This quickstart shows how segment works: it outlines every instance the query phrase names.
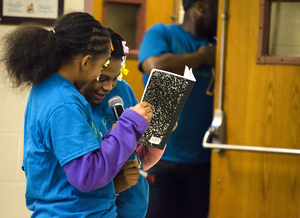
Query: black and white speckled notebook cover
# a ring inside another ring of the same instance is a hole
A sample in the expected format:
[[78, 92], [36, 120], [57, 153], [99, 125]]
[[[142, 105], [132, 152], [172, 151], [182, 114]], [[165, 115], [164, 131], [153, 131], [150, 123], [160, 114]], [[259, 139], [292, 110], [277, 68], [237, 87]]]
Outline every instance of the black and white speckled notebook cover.
[[176, 74], [156, 69], [153, 69], [149, 77], [142, 99], [142, 101], [147, 101], [152, 105], [153, 115], [152, 119], [150, 123], [149, 127], [139, 142], [139, 144], [157, 148], [163, 149], [182, 110], [194, 85], [195, 81], [188, 79]]

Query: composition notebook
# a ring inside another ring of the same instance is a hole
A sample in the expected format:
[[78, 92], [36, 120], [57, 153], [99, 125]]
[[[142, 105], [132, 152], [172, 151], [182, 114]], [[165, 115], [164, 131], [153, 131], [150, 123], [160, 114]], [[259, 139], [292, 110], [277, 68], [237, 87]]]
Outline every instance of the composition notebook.
[[186, 66], [183, 76], [179, 75], [169, 72], [157, 69], [153, 69], [151, 72], [142, 97], [141, 101], [145, 101], [149, 102], [152, 106], [153, 116], [150, 123], [148, 128], [139, 142], [139, 144], [160, 149], [164, 149], [166, 143], [171, 134], [174, 127], [196, 81], [191, 69]]

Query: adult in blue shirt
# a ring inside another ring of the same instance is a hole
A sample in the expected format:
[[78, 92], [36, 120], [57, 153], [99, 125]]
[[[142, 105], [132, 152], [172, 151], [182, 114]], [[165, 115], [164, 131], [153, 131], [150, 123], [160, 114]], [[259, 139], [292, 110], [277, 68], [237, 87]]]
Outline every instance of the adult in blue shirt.
[[144, 83], [146, 83], [148, 76], [153, 68], [161, 69], [183, 75], [185, 65], [192, 69], [196, 80], [195, 85], [178, 120], [178, 127], [171, 135], [168, 141], [166, 149], [160, 161], [153, 167], [149, 170], [156, 178], [154, 183], [150, 184], [149, 208], [146, 217], [161, 217], [165, 218], [170, 217], [174, 218], [179, 217], [207, 217], [209, 208], [210, 159], [211, 155], [210, 151], [203, 148], [202, 143], [203, 137], [212, 120], [213, 104], [213, 96], [210, 95], [211, 91], [212, 69], [215, 63], [215, 40], [217, 25], [217, 12], [218, 0], [183, 0], [183, 6], [185, 11], [184, 20], [181, 25], [167, 25], [160, 23], [156, 24], [149, 29], [145, 35], [142, 41], [139, 52], [139, 69], [143, 73]]

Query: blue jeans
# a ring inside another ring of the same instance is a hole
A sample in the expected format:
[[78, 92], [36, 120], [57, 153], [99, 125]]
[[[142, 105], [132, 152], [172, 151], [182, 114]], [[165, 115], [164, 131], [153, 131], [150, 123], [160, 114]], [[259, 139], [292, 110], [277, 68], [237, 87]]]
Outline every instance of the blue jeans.
[[161, 160], [148, 171], [156, 177], [154, 183], [149, 182], [150, 190], [149, 201], [149, 205], [146, 218], [200, 218], [207, 218], [209, 209], [210, 173], [210, 163], [198, 164], [187, 164], [177, 163]]

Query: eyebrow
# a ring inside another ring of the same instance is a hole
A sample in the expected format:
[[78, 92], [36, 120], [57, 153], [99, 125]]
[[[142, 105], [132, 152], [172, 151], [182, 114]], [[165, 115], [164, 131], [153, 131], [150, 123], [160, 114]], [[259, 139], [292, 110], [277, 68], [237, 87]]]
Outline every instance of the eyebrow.
[[117, 76], [113, 77], [112, 77], [105, 75], [101, 74], [100, 77], [101, 78], [113, 78], [113, 79], [118, 77], [121, 73], [120, 72]]

